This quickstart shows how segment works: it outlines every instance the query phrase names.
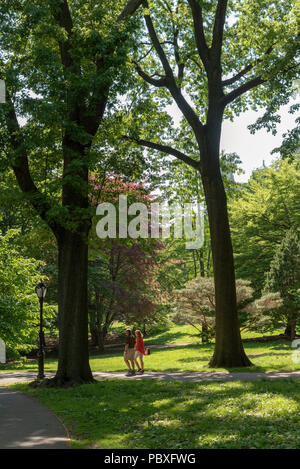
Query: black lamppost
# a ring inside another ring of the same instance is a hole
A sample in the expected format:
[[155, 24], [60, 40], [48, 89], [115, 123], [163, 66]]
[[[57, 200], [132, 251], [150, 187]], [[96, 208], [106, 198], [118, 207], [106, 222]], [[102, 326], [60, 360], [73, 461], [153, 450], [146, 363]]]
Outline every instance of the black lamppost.
[[43, 321], [43, 302], [47, 292], [47, 287], [44, 282], [40, 282], [35, 288], [35, 291], [38, 297], [40, 304], [40, 323], [39, 340], [38, 363], [38, 379], [44, 379], [45, 375], [44, 374], [44, 344]]

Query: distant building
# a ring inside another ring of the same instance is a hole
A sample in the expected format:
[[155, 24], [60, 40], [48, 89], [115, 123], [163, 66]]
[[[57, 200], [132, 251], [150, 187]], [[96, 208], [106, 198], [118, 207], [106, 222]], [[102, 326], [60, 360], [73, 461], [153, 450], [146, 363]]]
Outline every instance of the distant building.
[[227, 175], [228, 179], [233, 182], [235, 182], [234, 175], [232, 172], [229, 172]]
[[267, 167], [265, 164], [265, 160], [262, 161], [262, 166], [259, 167], [254, 170], [255, 171], [260, 171], [266, 169]]

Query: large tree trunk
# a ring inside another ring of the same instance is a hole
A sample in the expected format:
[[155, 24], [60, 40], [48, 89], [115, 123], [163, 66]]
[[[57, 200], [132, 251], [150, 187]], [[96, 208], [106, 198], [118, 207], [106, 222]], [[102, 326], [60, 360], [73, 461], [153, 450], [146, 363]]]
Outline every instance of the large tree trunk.
[[297, 312], [296, 312], [289, 314], [288, 322], [285, 330], [285, 334], [291, 341], [295, 339], [296, 335], [297, 316], [298, 316]]
[[88, 316], [87, 285], [88, 247], [86, 239], [81, 235], [65, 230], [59, 241], [59, 296], [58, 300], [59, 310], [59, 352], [58, 369], [55, 377], [52, 383], [60, 386], [93, 382], [93, 378], [89, 364], [88, 341]]
[[98, 346], [99, 352], [104, 353], [105, 349], [104, 344], [105, 344], [105, 340], [108, 330], [107, 326], [106, 325], [102, 326], [99, 324], [98, 326], [97, 324], [98, 334]]
[[94, 311], [89, 311], [89, 327], [91, 338], [91, 344], [94, 346], [98, 346], [98, 339], [96, 321], [96, 312]]
[[210, 367], [232, 367], [249, 366], [251, 364], [244, 351], [240, 333], [237, 309], [234, 265], [232, 245], [229, 226], [226, 195], [219, 166], [219, 155], [212, 152], [211, 148], [206, 148], [201, 155], [201, 174], [206, 200], [209, 221], [214, 272], [216, 307], [216, 341], [214, 354], [210, 362]]

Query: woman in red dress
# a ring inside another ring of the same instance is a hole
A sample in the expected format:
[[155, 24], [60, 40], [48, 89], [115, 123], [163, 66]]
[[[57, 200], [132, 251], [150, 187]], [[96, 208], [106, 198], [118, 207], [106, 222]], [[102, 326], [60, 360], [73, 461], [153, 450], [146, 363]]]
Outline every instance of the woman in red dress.
[[[137, 366], [138, 370], [137, 371], [138, 373], [143, 374], [144, 372], [144, 368], [143, 355], [146, 355], [144, 343], [143, 338], [143, 336], [140, 330], [136, 330], [135, 333], [136, 338], [135, 349], [135, 362]], [[140, 361], [140, 365], [139, 367], [138, 358]]]

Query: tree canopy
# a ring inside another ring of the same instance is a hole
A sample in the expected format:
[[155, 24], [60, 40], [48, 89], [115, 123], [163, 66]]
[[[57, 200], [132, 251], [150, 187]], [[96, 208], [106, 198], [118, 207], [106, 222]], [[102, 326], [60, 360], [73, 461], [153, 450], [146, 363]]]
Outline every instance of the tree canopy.
[[270, 167], [254, 172], [248, 182], [241, 187], [240, 191], [236, 191], [236, 196], [230, 201], [229, 208], [237, 274], [243, 278], [251, 280], [256, 291], [260, 292], [264, 287], [264, 274], [268, 270], [276, 249], [281, 243], [287, 232], [292, 229], [299, 233], [300, 221], [300, 205], [299, 194], [300, 190], [299, 167], [299, 160], [297, 159], [292, 163], [287, 160], [279, 160]]
[[[42, 270], [43, 263], [35, 259], [23, 257], [14, 245], [14, 238], [18, 234], [16, 230], [11, 230], [4, 236], [0, 236], [0, 336], [6, 344], [9, 358], [13, 358], [17, 357], [19, 352], [25, 352], [36, 346], [38, 334], [39, 314], [39, 304], [35, 291], [35, 287], [37, 283], [45, 279]], [[46, 305], [45, 309], [46, 317], [54, 313], [55, 308]]]

